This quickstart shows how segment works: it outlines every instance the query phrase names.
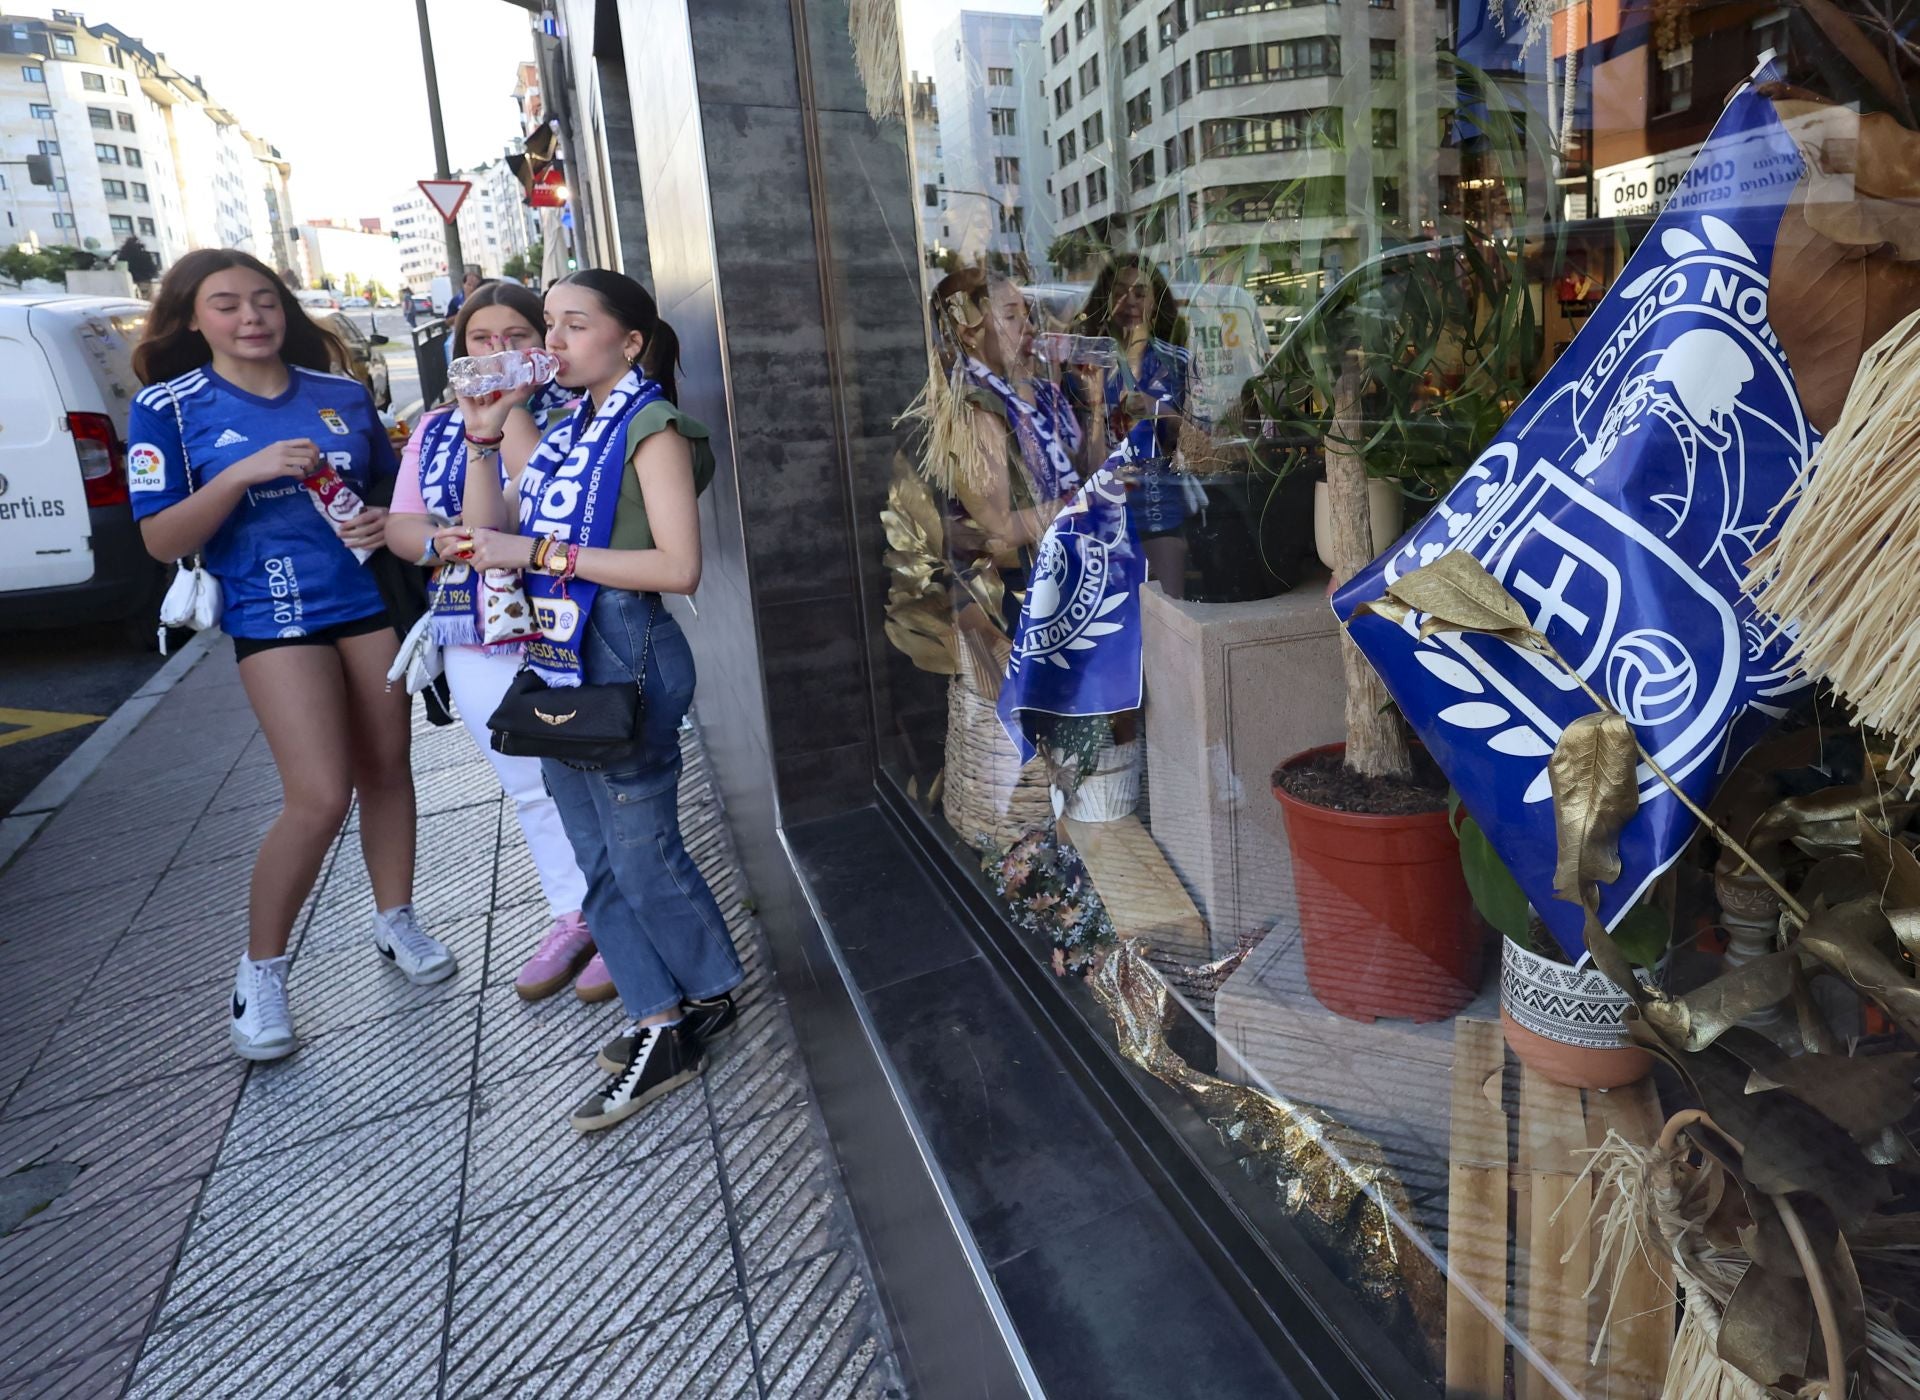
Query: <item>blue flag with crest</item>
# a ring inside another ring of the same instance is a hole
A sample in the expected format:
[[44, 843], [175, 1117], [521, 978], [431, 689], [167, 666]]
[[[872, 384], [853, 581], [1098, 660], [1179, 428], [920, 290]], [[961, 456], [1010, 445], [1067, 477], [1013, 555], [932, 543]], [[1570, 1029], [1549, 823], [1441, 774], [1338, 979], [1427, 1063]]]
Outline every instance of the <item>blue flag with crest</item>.
[[1045, 716], [1068, 717], [1118, 714], [1140, 707], [1142, 696], [1142, 642], [1139, 591], [1145, 580], [1144, 555], [1126, 503], [1128, 490], [1119, 475], [1127, 465], [1155, 453], [1154, 420], [1139, 423], [1053, 520], [1038, 548], [1013, 638], [1007, 673], [997, 704], [997, 715], [1024, 763], [1037, 754], [1035, 739], [1044, 737]]
[[[1817, 446], [1767, 309], [1777, 226], [1802, 173], [1802, 155], [1769, 101], [1748, 86], [1732, 100], [1656, 223], [1567, 351], [1427, 519], [1336, 593], [1334, 610], [1344, 622], [1396, 578], [1453, 550], [1466, 550], [1503, 584], [1577, 673], [1630, 721], [1644, 749], [1702, 805], [1731, 766], [1806, 684], [1784, 662], [1785, 643], [1757, 618], [1739, 583], [1750, 554], [1770, 534], [1769, 517]], [[1442, 634], [1421, 643], [1416, 627], [1362, 615], [1350, 632], [1566, 953], [1584, 955], [1582, 909], [1554, 895], [1556, 832], [1546, 763], [1564, 727], [1595, 708], [1579, 686], [1550, 661], [1488, 637]], [[1642, 763], [1638, 812], [1620, 836], [1621, 878], [1601, 888], [1601, 919], [1611, 928], [1683, 850], [1695, 821]]]

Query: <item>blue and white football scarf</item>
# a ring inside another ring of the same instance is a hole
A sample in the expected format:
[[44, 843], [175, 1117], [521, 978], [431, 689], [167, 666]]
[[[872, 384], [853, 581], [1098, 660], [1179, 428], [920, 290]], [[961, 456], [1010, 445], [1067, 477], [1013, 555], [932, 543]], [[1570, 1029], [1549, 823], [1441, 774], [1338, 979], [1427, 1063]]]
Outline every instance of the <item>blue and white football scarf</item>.
[[[458, 520], [462, 513], [467, 464], [462, 413], [457, 406], [449, 412], [430, 416], [423, 425], [419, 457], [421, 497], [429, 515], [448, 522]], [[480, 644], [481, 638], [479, 598], [471, 566], [451, 561], [441, 566], [435, 581], [432, 630], [434, 640], [441, 646]], [[572, 401], [572, 394], [555, 383], [543, 385], [526, 406], [543, 430]]]
[[[639, 411], [665, 396], [660, 386], [633, 368], [595, 411], [586, 399], [547, 434], [519, 478], [520, 534], [551, 536], [557, 543], [604, 549], [611, 540], [623, 472], [628, 458], [627, 426]], [[549, 686], [576, 686], [582, 683], [581, 643], [599, 585], [577, 577], [569, 581], [530, 571], [524, 579], [541, 635], [527, 642], [526, 662]]]
[[1035, 381], [1035, 402], [1029, 403], [1001, 376], [978, 360], [970, 357], [964, 362], [968, 378], [1000, 399], [1020, 443], [1024, 460], [1035, 483], [1038, 501], [1056, 501], [1072, 495], [1081, 483], [1070, 456], [1082, 444], [1082, 429], [1065, 393], [1049, 379]]

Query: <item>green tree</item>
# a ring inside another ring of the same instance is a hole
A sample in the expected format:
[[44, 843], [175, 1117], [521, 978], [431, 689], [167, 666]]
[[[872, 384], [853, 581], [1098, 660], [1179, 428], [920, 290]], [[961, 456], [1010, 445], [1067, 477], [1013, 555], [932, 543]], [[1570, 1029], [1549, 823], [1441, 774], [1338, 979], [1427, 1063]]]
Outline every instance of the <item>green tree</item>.
[[18, 282], [33, 279], [60, 281], [66, 272], [76, 267], [90, 265], [92, 258], [82, 250], [62, 245], [52, 245], [35, 252], [23, 250], [17, 246], [10, 246], [0, 253], [0, 272]]

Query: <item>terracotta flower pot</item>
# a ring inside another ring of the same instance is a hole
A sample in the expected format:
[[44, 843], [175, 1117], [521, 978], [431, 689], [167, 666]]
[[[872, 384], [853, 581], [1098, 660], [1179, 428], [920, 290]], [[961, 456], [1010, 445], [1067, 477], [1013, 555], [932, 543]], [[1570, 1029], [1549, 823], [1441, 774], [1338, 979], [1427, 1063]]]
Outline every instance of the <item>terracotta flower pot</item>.
[[1557, 1084], [1584, 1089], [1609, 1089], [1633, 1083], [1652, 1071], [1652, 1055], [1632, 1042], [1621, 1017], [1631, 1000], [1593, 965], [1577, 968], [1536, 955], [1510, 940], [1503, 940], [1501, 1019], [1507, 1043], [1524, 1065]]
[[[1480, 986], [1486, 939], [1462, 874], [1457, 840], [1443, 811], [1406, 815], [1380, 815], [1337, 811], [1300, 800], [1276, 784], [1291, 849], [1308, 984], [1318, 1000], [1335, 1013], [1366, 1022], [1384, 1016], [1424, 1022], [1447, 1018], [1471, 1000]], [[1289, 769], [1326, 753], [1345, 752], [1342, 744], [1308, 750], [1282, 765]]]

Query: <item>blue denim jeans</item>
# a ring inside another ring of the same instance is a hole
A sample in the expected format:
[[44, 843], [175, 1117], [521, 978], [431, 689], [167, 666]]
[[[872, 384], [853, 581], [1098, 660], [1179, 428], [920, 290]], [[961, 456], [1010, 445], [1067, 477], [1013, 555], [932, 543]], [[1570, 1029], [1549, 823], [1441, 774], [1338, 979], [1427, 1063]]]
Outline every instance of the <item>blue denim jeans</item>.
[[584, 681], [590, 685], [633, 680], [651, 612], [656, 611], [644, 681], [644, 715], [640, 735], [630, 755], [585, 772], [554, 760], [543, 760], [543, 773], [587, 884], [584, 912], [591, 934], [630, 1016], [639, 1019], [676, 1008], [685, 998], [711, 998], [738, 986], [744, 975], [716, 899], [684, 846], [678, 818], [679, 727], [691, 703], [696, 681], [693, 657], [684, 635], [657, 596], [602, 588], [595, 598], [582, 647]]

